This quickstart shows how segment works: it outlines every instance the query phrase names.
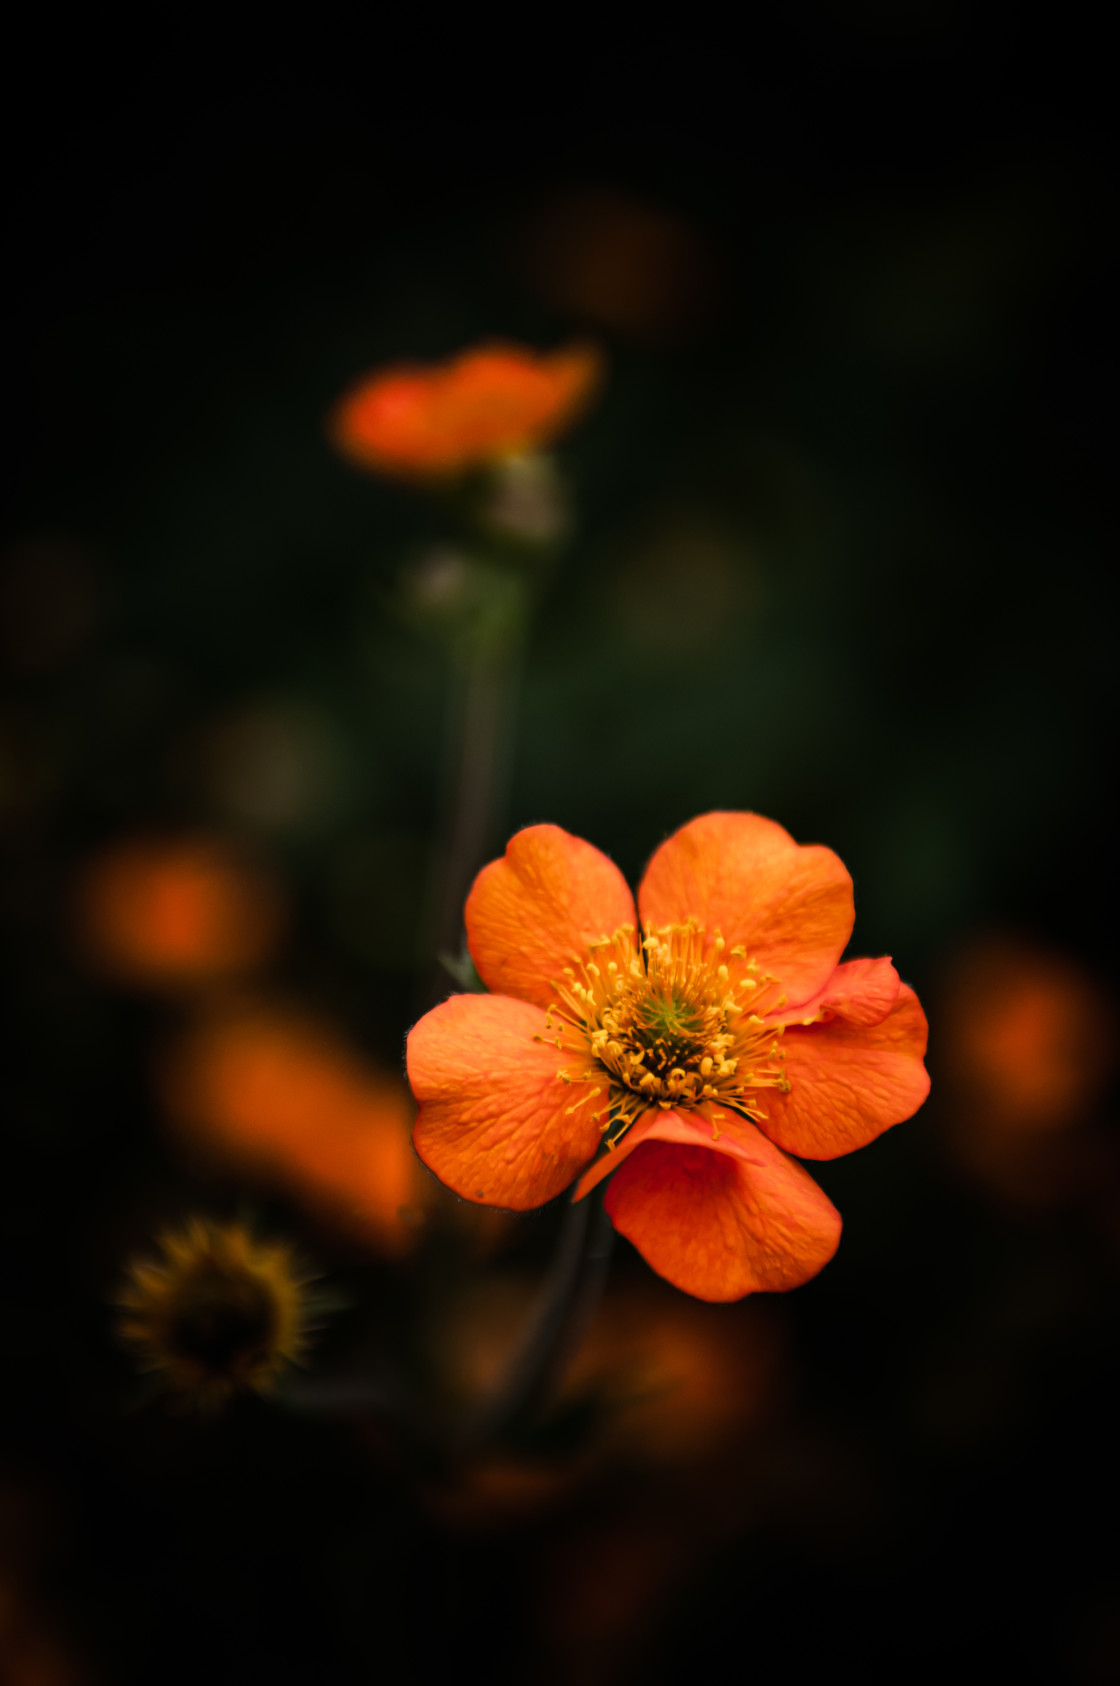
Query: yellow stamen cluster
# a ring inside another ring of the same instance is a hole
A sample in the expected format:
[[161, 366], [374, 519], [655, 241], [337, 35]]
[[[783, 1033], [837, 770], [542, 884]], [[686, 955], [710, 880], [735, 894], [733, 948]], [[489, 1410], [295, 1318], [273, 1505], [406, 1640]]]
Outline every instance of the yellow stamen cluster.
[[640, 945], [629, 925], [593, 945], [579, 967], [566, 967], [547, 1015], [548, 1037], [558, 1048], [586, 1055], [584, 1069], [560, 1071], [561, 1081], [591, 1085], [570, 1110], [602, 1097], [594, 1116], [611, 1147], [647, 1108], [688, 1109], [705, 1102], [725, 1106], [748, 1118], [758, 1119], [758, 1092], [768, 1088], [789, 1091], [779, 1043], [783, 1028], [767, 1021], [765, 1015], [784, 1005], [775, 980], [765, 975], [740, 945], [728, 951], [719, 933], [706, 945], [703, 927], [693, 923], [648, 928]]

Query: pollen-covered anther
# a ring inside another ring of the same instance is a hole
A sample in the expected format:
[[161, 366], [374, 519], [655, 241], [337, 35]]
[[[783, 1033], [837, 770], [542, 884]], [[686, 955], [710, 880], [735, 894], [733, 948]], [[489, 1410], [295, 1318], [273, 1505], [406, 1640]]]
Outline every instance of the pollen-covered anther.
[[[587, 1093], [581, 1096], [579, 1100], [565, 1110], [565, 1115], [569, 1116], [576, 1112], [583, 1105], [599, 1096], [602, 1091], [600, 1087], [596, 1086]], [[584, 1074], [585, 1078], [594, 1074]], [[593, 1113], [593, 1118], [599, 1115]]]

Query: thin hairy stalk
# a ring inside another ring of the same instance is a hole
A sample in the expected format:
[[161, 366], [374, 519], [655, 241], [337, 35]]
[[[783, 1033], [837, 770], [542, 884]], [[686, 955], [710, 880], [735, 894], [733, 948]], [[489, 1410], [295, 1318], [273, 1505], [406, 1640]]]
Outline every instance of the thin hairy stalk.
[[496, 1391], [483, 1402], [468, 1430], [468, 1440], [475, 1444], [496, 1439], [534, 1415], [580, 1343], [596, 1309], [606, 1281], [614, 1233], [602, 1205], [601, 1190], [585, 1200], [569, 1204], [565, 1210], [550, 1271], [512, 1359]]
[[437, 848], [429, 907], [429, 951], [438, 958], [426, 991], [428, 1002], [441, 999], [447, 990], [447, 973], [438, 957], [459, 955], [462, 938], [463, 906], [473, 879], [495, 847], [505, 819], [516, 715], [530, 600], [530, 582], [511, 575], [501, 579], [500, 614], [460, 651], [454, 665], [449, 699], [442, 836]]

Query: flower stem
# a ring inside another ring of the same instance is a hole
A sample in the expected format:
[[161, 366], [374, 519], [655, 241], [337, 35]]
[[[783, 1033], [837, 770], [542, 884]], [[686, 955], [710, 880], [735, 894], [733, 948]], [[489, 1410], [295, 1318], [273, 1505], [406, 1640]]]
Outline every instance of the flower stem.
[[[527, 581], [510, 575], [500, 580], [497, 609], [490, 624], [469, 640], [454, 662], [449, 705], [443, 837], [438, 847], [430, 919], [430, 951], [436, 955], [459, 954], [463, 924], [463, 905], [472, 882], [494, 845], [505, 814], [513, 737], [530, 594]], [[431, 999], [440, 999], [447, 992], [447, 974], [439, 963], [427, 991]]]
[[469, 1428], [468, 1438], [473, 1444], [498, 1439], [529, 1419], [542, 1402], [580, 1343], [595, 1312], [606, 1281], [614, 1233], [603, 1207], [601, 1188], [582, 1201], [570, 1203], [564, 1211], [551, 1270], [504, 1377], [495, 1392], [483, 1402]]

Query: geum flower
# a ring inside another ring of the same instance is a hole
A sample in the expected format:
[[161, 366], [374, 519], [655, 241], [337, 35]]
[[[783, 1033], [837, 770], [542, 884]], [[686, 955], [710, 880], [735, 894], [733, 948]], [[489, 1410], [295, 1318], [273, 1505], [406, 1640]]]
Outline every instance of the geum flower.
[[536, 449], [560, 435], [586, 406], [600, 377], [600, 357], [591, 347], [575, 346], [550, 354], [538, 354], [519, 347], [497, 343], [474, 348], [443, 364], [428, 366], [404, 364], [383, 368], [360, 381], [336, 404], [329, 427], [337, 448], [359, 466], [391, 476], [422, 480], [441, 480]]
[[755, 1290], [789, 1290], [818, 1273], [837, 1248], [842, 1220], [829, 1199], [790, 1154], [825, 1160], [861, 1147], [917, 1110], [927, 1094], [925, 1015], [887, 958], [840, 962], [855, 920], [851, 878], [833, 851], [799, 845], [776, 823], [751, 813], [711, 813], [688, 823], [656, 850], [638, 890], [639, 925], [630, 891], [615, 865], [594, 847], [551, 824], [526, 828], [479, 874], [466, 904], [469, 951], [490, 994], [454, 995], [419, 1021], [408, 1037], [408, 1072], [419, 1106], [413, 1143], [433, 1172], [465, 1199], [522, 1210], [538, 1207], [579, 1179], [576, 1199], [613, 1173], [604, 1204], [613, 1222], [663, 1277], [703, 1300], [733, 1300]]

